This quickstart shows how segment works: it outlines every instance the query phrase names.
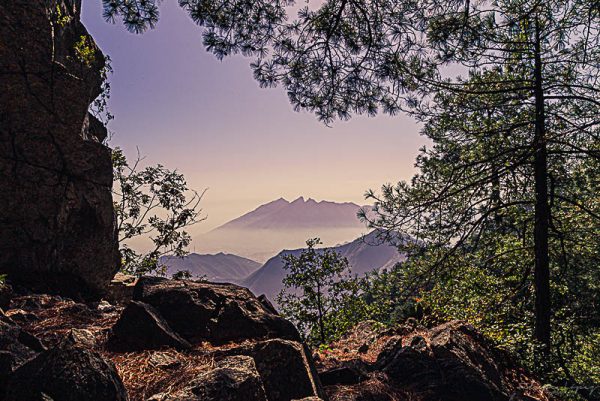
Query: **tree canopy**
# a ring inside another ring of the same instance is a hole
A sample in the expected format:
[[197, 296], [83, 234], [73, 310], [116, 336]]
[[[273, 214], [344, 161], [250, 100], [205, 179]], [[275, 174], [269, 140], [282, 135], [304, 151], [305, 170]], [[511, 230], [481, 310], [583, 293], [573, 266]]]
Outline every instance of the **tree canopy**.
[[[503, 288], [509, 287], [508, 300], [518, 294], [529, 314], [519, 318], [533, 329], [532, 334], [548, 354], [552, 343], [562, 343], [552, 332], [553, 322], [579, 317], [597, 325], [597, 296], [592, 296], [598, 263], [598, 162], [600, 158], [600, 2], [589, 0], [330, 0], [300, 4], [284, 0], [179, 0], [179, 4], [202, 29], [204, 45], [220, 59], [237, 53], [253, 58], [251, 65], [256, 80], [264, 87], [284, 87], [294, 108], [309, 110], [325, 123], [350, 118], [353, 114], [408, 113], [424, 124], [422, 133], [433, 141], [431, 149], [424, 149], [417, 162], [420, 171], [411, 182], [385, 186], [381, 194], [371, 193], [378, 216], [370, 221], [373, 227], [411, 234], [417, 239], [406, 250], [415, 255], [427, 255], [427, 262], [415, 262], [420, 273], [414, 277], [421, 289], [435, 288], [435, 278], [448, 273], [448, 266], [467, 268], [487, 269]], [[153, 26], [158, 17], [157, 2], [152, 0], [103, 0], [107, 19], [122, 18], [128, 28], [137, 33]], [[587, 306], [580, 309], [574, 299], [585, 293]]]

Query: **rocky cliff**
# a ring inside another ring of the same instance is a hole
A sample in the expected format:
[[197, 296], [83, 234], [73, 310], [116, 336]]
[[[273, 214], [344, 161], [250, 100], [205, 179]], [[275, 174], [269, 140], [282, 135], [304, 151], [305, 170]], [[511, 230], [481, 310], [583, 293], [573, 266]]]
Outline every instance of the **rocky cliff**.
[[110, 150], [102, 144], [107, 131], [88, 111], [89, 104], [101, 93], [102, 75], [105, 59], [79, 20], [81, 0], [12, 0], [0, 2], [0, 183], [0, 273], [7, 273], [12, 281], [34, 287], [76, 295], [94, 296], [102, 292], [118, 268], [118, 250], [111, 196], [112, 172]]

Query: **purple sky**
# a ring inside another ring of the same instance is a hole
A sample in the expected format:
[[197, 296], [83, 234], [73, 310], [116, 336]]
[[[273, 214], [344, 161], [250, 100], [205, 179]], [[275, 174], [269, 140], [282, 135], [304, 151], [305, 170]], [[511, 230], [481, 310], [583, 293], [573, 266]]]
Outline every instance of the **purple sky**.
[[363, 195], [368, 188], [377, 189], [384, 183], [410, 178], [418, 148], [426, 142], [418, 134], [418, 128], [410, 118], [402, 116], [369, 118], [358, 116], [347, 122], [336, 122], [331, 129], [317, 121], [313, 114], [293, 111], [282, 88], [260, 89], [252, 77], [248, 59], [233, 57], [220, 62], [204, 50], [201, 41], [201, 31], [173, 1], [162, 2], [161, 18], [156, 29], [141, 35], [129, 34], [120, 23], [115, 25], [103, 22], [100, 0], [84, 0], [82, 20], [103, 51], [111, 57], [114, 73], [111, 78], [112, 93], [109, 106], [115, 117], [109, 127], [114, 133], [111, 146], [121, 146], [129, 157], [133, 157], [137, 145], [149, 163], [160, 163], [185, 174], [191, 187], [199, 190], [209, 188], [202, 205], [209, 218], [193, 231], [203, 232], [269, 201], [282, 197], [291, 200], [301, 195], [319, 200], [348, 201], [364, 204]]

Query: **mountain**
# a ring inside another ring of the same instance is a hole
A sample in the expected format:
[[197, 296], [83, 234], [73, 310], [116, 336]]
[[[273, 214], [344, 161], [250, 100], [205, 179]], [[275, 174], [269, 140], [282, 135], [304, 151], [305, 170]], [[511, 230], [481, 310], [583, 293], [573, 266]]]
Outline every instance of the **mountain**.
[[[377, 231], [372, 232], [347, 244], [334, 247], [331, 248], [348, 259], [352, 273], [361, 276], [370, 271], [383, 269], [392, 267], [398, 262], [404, 260], [404, 256], [399, 253], [397, 248], [387, 243], [383, 243], [377, 237]], [[290, 254], [298, 256], [304, 249], [296, 249], [294, 250], [285, 250], [281, 252], [276, 256], [268, 260], [264, 265], [241, 282], [241, 285], [250, 288], [256, 295], [265, 294], [270, 300], [274, 301], [277, 295], [282, 288], [282, 281], [286, 273], [283, 267], [282, 256]]]
[[263, 263], [283, 249], [301, 248], [309, 238], [319, 237], [326, 246], [333, 246], [351, 241], [365, 232], [367, 227], [357, 218], [357, 213], [362, 207], [350, 202], [340, 203], [310, 199], [300, 197], [291, 202], [281, 198], [260, 206], [254, 210], [224, 224], [207, 233], [195, 238], [195, 247], [203, 253], [227, 252], [242, 256]]
[[350, 202], [340, 203], [325, 201], [316, 201], [310, 198], [305, 200], [302, 196], [291, 202], [281, 198], [258, 207], [258, 208], [213, 230], [213, 232], [235, 229], [251, 229], [255, 230], [276, 229], [290, 229], [324, 227], [349, 227], [364, 228], [363, 224], [358, 220], [356, 215], [361, 206]]
[[164, 256], [159, 259], [161, 264], [167, 266], [167, 276], [171, 276], [178, 271], [187, 270], [191, 272], [193, 276], [199, 277], [204, 276], [210, 281], [215, 282], [239, 282], [260, 268], [260, 264], [252, 260], [235, 255], [222, 253], [214, 254], [202, 254], [192, 253], [182, 258], [171, 256]]

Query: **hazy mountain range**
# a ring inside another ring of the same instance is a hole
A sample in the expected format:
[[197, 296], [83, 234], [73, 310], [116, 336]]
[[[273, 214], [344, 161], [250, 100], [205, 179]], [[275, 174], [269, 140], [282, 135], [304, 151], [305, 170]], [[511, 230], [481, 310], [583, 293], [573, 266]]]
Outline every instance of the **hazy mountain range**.
[[363, 228], [364, 226], [358, 219], [356, 215], [361, 206], [350, 202], [340, 203], [325, 201], [316, 201], [310, 198], [306, 200], [302, 196], [291, 202], [281, 198], [260, 206], [254, 210], [222, 225], [214, 229], [212, 233], [234, 229], [255, 230], [268, 230], [272, 229], [281, 230], [305, 228], [328, 227], [344, 227]]
[[[348, 259], [352, 273], [361, 276], [370, 271], [383, 269], [392, 267], [397, 263], [404, 260], [404, 256], [399, 253], [396, 247], [383, 243], [378, 239], [375, 230], [367, 235], [357, 239], [347, 244], [331, 248], [342, 256]], [[266, 294], [269, 299], [274, 301], [277, 295], [282, 288], [282, 281], [286, 274], [283, 268], [283, 263], [282, 256], [289, 254], [298, 255], [304, 250], [302, 248], [293, 250], [285, 250], [281, 252], [276, 256], [268, 260], [263, 266], [243, 280], [240, 284], [251, 289], [256, 295]]]
[[183, 258], [171, 256], [164, 256], [160, 258], [160, 264], [167, 267], [166, 275], [170, 277], [178, 271], [187, 270], [195, 277], [205, 277], [207, 280], [215, 282], [238, 282], [257, 270], [261, 267], [261, 264], [252, 260], [235, 255], [223, 253], [213, 254], [215, 255], [191, 253]]
[[242, 256], [263, 263], [284, 249], [293, 249], [302, 247], [309, 238], [319, 237], [325, 246], [333, 246], [351, 241], [368, 231], [365, 226], [356, 216], [362, 206], [352, 203], [340, 203], [299, 198], [291, 202], [282, 198], [260, 206], [254, 210], [224, 224], [207, 233], [195, 238], [195, 248], [198, 253], [207, 254], [224, 252]]
[[[329, 247], [348, 259], [352, 274], [364, 275], [366, 272], [390, 267], [403, 259], [396, 248], [380, 241], [375, 232], [363, 235], [368, 230], [355, 216], [361, 206], [352, 203], [318, 202], [311, 199], [305, 200], [301, 197], [292, 202], [281, 199], [263, 205], [254, 210], [219, 227], [200, 238], [200, 245], [213, 241], [218, 254], [201, 254], [193, 253], [183, 258], [171, 257], [161, 257], [161, 263], [167, 266], [167, 276], [185, 269], [197, 277], [205, 276], [209, 281], [237, 283], [249, 288], [257, 295], [266, 294], [268, 298], [274, 301], [282, 286], [282, 280], [286, 273], [283, 268], [282, 256], [286, 254], [299, 255], [304, 248], [306, 240], [313, 237], [321, 237], [325, 247]], [[246, 255], [270, 255], [265, 262], [259, 258], [254, 260]]]

